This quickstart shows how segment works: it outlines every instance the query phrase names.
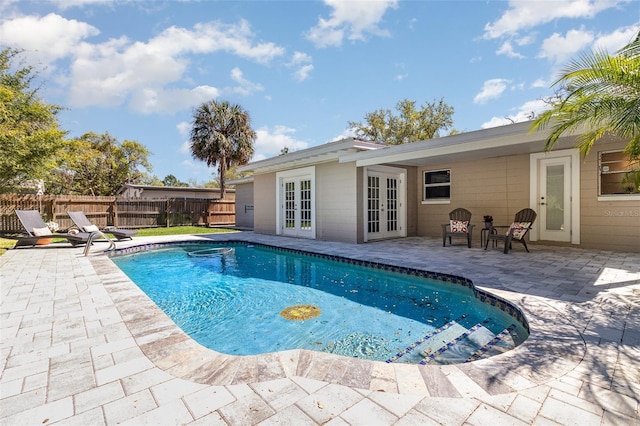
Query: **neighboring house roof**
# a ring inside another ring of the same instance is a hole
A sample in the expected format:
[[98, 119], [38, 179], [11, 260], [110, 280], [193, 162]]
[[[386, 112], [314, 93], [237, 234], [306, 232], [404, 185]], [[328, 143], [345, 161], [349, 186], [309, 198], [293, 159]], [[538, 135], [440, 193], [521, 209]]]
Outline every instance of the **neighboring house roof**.
[[[118, 194], [122, 194], [128, 188], [144, 190], [156, 191], [187, 192], [204, 192], [202, 193], [220, 192], [220, 188], [185, 187], [165, 186], [142, 185], [134, 184], [124, 184], [118, 189]], [[234, 189], [227, 189], [225, 191], [234, 192]]]
[[[358, 167], [380, 164], [396, 164], [420, 166], [457, 161], [464, 161], [510, 155], [528, 154], [543, 151], [548, 132], [544, 131], [529, 132], [533, 123], [530, 121], [474, 131], [422, 141], [400, 145], [390, 146], [371, 152], [362, 152], [342, 156], [339, 162], [355, 162]], [[555, 148], [569, 148], [575, 146], [575, 135], [561, 138]]]
[[253, 162], [243, 166], [238, 167], [238, 171], [243, 172], [247, 171], [262, 172], [271, 172], [300, 167], [308, 166], [314, 164], [337, 160], [343, 155], [372, 150], [381, 149], [384, 145], [373, 143], [352, 138], [332, 142], [270, 158]]

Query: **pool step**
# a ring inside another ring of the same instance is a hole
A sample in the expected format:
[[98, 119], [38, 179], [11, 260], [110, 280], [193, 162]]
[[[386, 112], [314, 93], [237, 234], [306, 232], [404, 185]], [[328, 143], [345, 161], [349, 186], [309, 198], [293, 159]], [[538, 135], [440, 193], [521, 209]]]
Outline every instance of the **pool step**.
[[498, 334], [469, 357], [465, 362], [469, 362], [499, 354], [513, 349], [516, 345], [512, 337], [511, 333], [516, 327], [515, 323], [511, 325]]
[[422, 357], [420, 356], [420, 352], [429, 350], [432, 343], [440, 347], [441, 343], [445, 343], [455, 336], [467, 330], [458, 323], [468, 316], [466, 314], [447, 323], [421, 338], [400, 352], [386, 360], [387, 363], [398, 362], [412, 363], [419, 362]]
[[462, 320], [467, 316], [464, 316], [448, 323], [430, 333], [388, 359], [387, 363], [397, 362], [401, 363], [442, 364], [463, 363], [483, 358], [501, 353], [513, 348], [515, 344], [510, 333], [517, 327], [512, 325], [497, 335], [485, 327], [491, 320], [486, 319], [480, 323], [476, 324], [468, 329], [458, 322]]
[[487, 319], [482, 322], [475, 325], [468, 329], [466, 329], [462, 332], [436, 349], [429, 352], [424, 352], [420, 353], [425, 357], [419, 364], [428, 364], [432, 363], [445, 364], [460, 363], [464, 362], [473, 354], [482, 347], [489, 343], [496, 336], [484, 326], [491, 321]]

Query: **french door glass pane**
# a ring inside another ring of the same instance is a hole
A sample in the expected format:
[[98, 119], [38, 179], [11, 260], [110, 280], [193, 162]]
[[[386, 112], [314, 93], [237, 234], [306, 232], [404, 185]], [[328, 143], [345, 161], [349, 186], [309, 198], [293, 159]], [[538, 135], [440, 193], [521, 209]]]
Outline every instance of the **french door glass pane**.
[[285, 222], [285, 228], [289, 229], [293, 229], [295, 226], [295, 182], [285, 182], [284, 194], [285, 204], [284, 210]]
[[387, 231], [396, 231], [398, 228], [398, 180], [394, 178], [387, 178]]
[[301, 180], [300, 183], [300, 228], [303, 230], [311, 230], [311, 180]]
[[368, 232], [372, 233], [376, 233], [380, 231], [380, 219], [379, 215], [380, 207], [380, 197], [379, 193], [380, 187], [380, 178], [377, 176], [368, 176]]

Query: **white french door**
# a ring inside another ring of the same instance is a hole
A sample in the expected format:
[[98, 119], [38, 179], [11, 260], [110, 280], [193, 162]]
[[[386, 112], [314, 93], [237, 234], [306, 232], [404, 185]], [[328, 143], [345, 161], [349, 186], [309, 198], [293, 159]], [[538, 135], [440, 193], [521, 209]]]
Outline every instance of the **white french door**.
[[278, 177], [280, 188], [279, 197], [279, 234], [298, 237], [311, 238], [315, 238], [315, 217], [314, 184], [313, 174], [307, 173], [308, 169], [303, 169], [296, 175], [290, 175], [284, 174]]
[[406, 214], [404, 210], [404, 171], [383, 171], [368, 169], [366, 173], [365, 191], [366, 197], [365, 203], [366, 209], [366, 239], [370, 240], [405, 236], [405, 231], [404, 223]]

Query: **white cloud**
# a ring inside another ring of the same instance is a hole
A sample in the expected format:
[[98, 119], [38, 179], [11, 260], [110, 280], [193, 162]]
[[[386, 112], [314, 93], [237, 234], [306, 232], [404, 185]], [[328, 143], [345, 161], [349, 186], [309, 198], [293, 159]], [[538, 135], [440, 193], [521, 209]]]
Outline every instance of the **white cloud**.
[[608, 0], [555, 0], [551, 2], [542, 2], [534, 0], [523, 1], [517, 0], [509, 0], [509, 9], [496, 21], [485, 25], [484, 39], [494, 39], [509, 35], [514, 35], [523, 30], [527, 30], [539, 25], [547, 23], [560, 18], [591, 18], [600, 12], [609, 8], [615, 7], [618, 1]]
[[184, 137], [188, 137], [190, 133], [192, 124], [190, 122], [182, 121], [176, 125], [176, 129], [181, 136]]
[[549, 86], [551, 84], [545, 80], [541, 78], [537, 79], [531, 84], [532, 89], [533, 88], [544, 88]]
[[633, 25], [631, 26], [619, 28], [608, 34], [598, 34], [593, 44], [593, 50], [600, 51], [598, 50], [603, 50], [611, 54], [615, 54], [623, 47], [633, 40], [640, 30], [640, 25]]
[[244, 78], [242, 71], [236, 67], [231, 70], [231, 78], [239, 84], [239, 86], [232, 88], [231, 91], [242, 95], [249, 95], [256, 92], [263, 91], [264, 89], [262, 85], [252, 82]]
[[556, 64], [564, 63], [569, 59], [575, 56], [576, 53], [584, 49], [590, 45], [595, 38], [592, 32], [581, 29], [579, 30], [568, 30], [565, 36], [555, 33], [543, 41], [538, 57], [547, 58]]
[[518, 107], [515, 113], [507, 115], [503, 117], [494, 117], [481, 125], [482, 129], [490, 128], [510, 124], [517, 122], [522, 122], [531, 120], [543, 111], [548, 108], [548, 104], [539, 98], [535, 100], [529, 101]]
[[356, 138], [356, 134], [354, 130], [355, 129], [347, 128], [340, 134], [330, 139], [328, 142], [333, 142], [338, 141], [349, 138]]
[[483, 104], [490, 100], [494, 99], [499, 98], [502, 93], [506, 90], [510, 80], [497, 78], [485, 81], [482, 90], [474, 98], [473, 102], [477, 104]]
[[505, 41], [501, 46], [496, 52], [497, 55], [505, 55], [512, 58], [523, 58], [525, 57], [521, 54], [513, 50], [513, 47], [510, 41]]
[[[44, 61], [47, 66], [54, 67], [57, 60], [70, 59], [70, 76], [56, 76], [55, 82], [69, 85], [68, 90], [70, 106], [116, 106], [127, 104], [132, 110], [146, 114], [155, 112], [168, 113], [219, 96], [219, 89], [211, 86], [201, 86], [189, 88], [168, 88], [170, 84], [184, 83], [186, 73], [190, 65], [187, 54], [208, 54], [223, 51], [261, 63], [268, 63], [273, 59], [284, 54], [285, 50], [273, 43], [257, 42], [247, 21], [241, 20], [235, 24], [225, 24], [218, 21], [195, 25], [190, 29], [172, 26], [147, 41], [132, 41], [124, 37], [110, 39], [101, 43], [90, 44], [87, 39], [100, 33], [97, 29], [85, 23], [67, 19], [55, 14], [50, 14], [44, 17], [18, 17], [0, 23], [0, 38], [3, 43], [37, 53], [37, 60]], [[261, 90], [261, 86], [242, 78], [242, 73], [233, 69], [232, 76], [241, 86], [230, 90], [245, 94]]]
[[379, 36], [388, 36], [388, 31], [382, 29], [378, 26], [384, 15], [389, 8], [394, 9], [398, 7], [398, 0], [353, 1], [345, 0], [324, 0], [325, 4], [333, 8], [330, 19], [319, 18], [318, 24], [310, 29], [306, 36], [311, 41], [318, 47], [337, 46], [341, 45], [345, 37], [351, 41], [364, 41], [367, 34]]
[[59, 9], [63, 10], [74, 7], [82, 7], [86, 5], [92, 6], [90, 5], [102, 4], [109, 5], [113, 3], [113, 0], [48, 0], [52, 3], [56, 4]]
[[282, 149], [286, 147], [291, 152], [307, 148], [309, 145], [307, 142], [295, 139], [292, 135], [295, 133], [295, 129], [284, 126], [276, 126], [272, 129], [265, 127], [256, 130], [257, 138], [254, 146], [255, 152], [252, 161], [257, 161], [279, 155]]
[[290, 61], [287, 66], [295, 69], [293, 74], [294, 78], [298, 81], [303, 81], [307, 79], [314, 68], [312, 64], [312, 57], [304, 52], [295, 51]]
[[31, 63], [44, 62], [44, 65], [49, 65], [56, 60], [64, 58], [83, 40], [101, 33], [98, 29], [88, 24], [74, 20], [70, 20], [55, 14], [49, 14], [43, 17], [35, 16], [20, 16], [0, 23], [0, 36], [1, 44], [25, 50], [24, 54]]

